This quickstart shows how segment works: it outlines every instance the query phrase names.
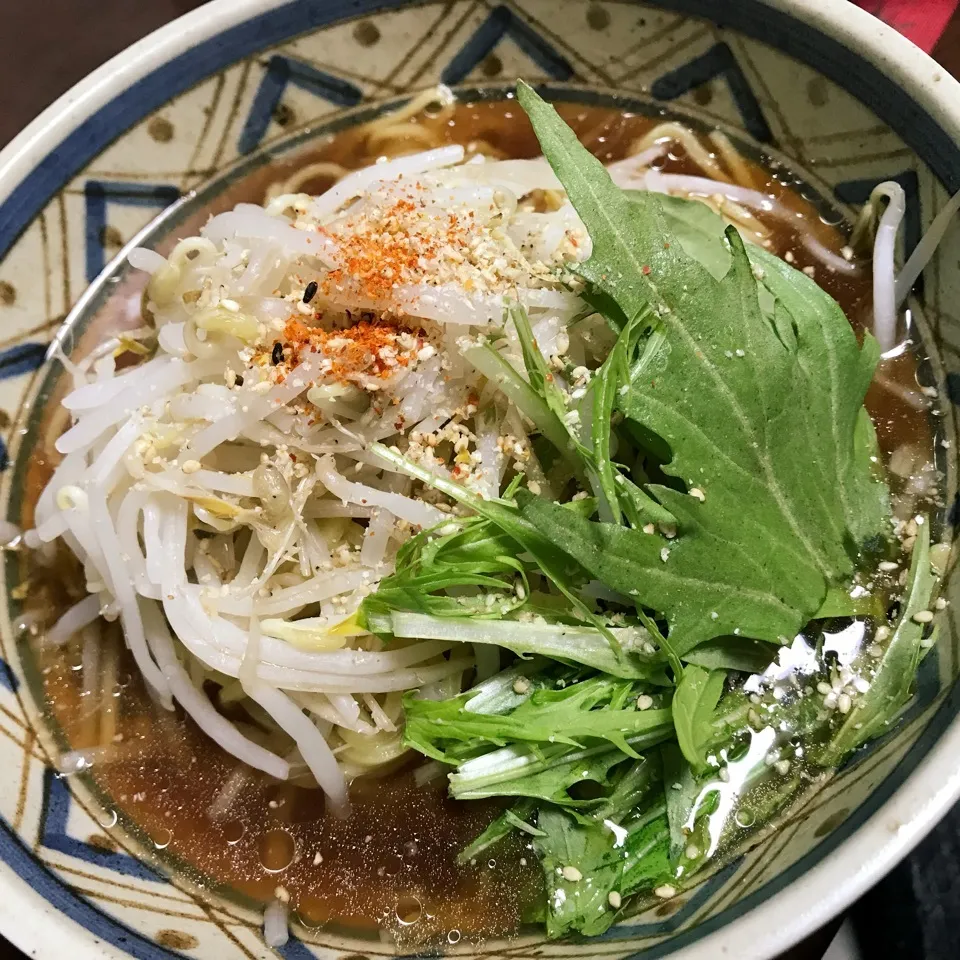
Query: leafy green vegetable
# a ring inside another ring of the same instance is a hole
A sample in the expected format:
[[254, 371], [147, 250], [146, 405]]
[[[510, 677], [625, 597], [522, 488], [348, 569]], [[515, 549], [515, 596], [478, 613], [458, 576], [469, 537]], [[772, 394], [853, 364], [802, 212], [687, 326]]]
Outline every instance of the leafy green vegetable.
[[[376, 632], [389, 632], [389, 624], [383, 619], [392, 610], [412, 610], [435, 616], [501, 617], [522, 606], [529, 591], [525, 565], [516, 559], [517, 544], [490, 521], [479, 516], [446, 521], [437, 528], [426, 529], [402, 546], [397, 554], [395, 573], [382, 580], [376, 593], [365, 599], [362, 609], [365, 624], [376, 624]], [[451, 596], [446, 593], [450, 588], [485, 587], [485, 592], [473, 597]], [[523, 587], [522, 592], [515, 589], [518, 578]]]
[[[575, 748], [558, 744], [538, 745], [519, 744], [501, 748], [466, 761], [449, 778], [451, 796], [458, 799], [479, 799], [494, 796], [532, 797], [571, 809], [595, 807], [602, 799], [571, 792], [574, 788], [590, 782], [605, 787], [611, 784], [610, 773], [627, 759], [621, 750], [603, 744], [586, 748]], [[646, 734], [629, 737], [628, 742], [635, 751], [663, 741], [672, 734], [672, 724], [669, 719]]]
[[713, 714], [722, 693], [725, 679], [725, 670], [709, 670], [693, 665], [687, 665], [677, 686], [672, 703], [674, 721], [678, 742], [685, 758], [698, 773], [706, 769], [705, 749], [712, 733], [711, 724]]
[[[578, 564], [541, 534], [538, 530], [521, 516], [515, 504], [505, 500], [486, 500], [472, 493], [453, 481], [435, 475], [408, 460], [400, 453], [379, 443], [373, 443], [370, 448], [377, 456], [423, 482], [440, 490], [494, 524], [532, 557], [539, 569], [569, 602], [575, 614], [594, 625], [608, 641], [615, 656], [623, 660], [623, 653], [615, 636], [578, 596], [574, 580], [583, 573]], [[571, 518], [577, 513], [564, 505], [560, 510], [567, 510]]]
[[930, 566], [930, 525], [927, 521], [920, 526], [913, 551], [900, 620], [875, 669], [867, 692], [856, 698], [852, 709], [817, 759], [823, 766], [835, 766], [860, 745], [886, 732], [909, 699], [923, 651], [923, 639], [930, 626], [913, 618], [919, 615], [923, 619], [931, 604], [932, 597], [938, 581]]
[[[595, 627], [557, 623], [537, 623], [512, 620], [491, 621], [449, 617], [434, 617], [412, 613], [396, 612], [391, 615], [391, 633], [397, 637], [495, 644], [520, 655], [534, 654], [582, 664], [624, 678], [643, 678], [662, 684], [666, 683], [661, 660], [650, 642], [650, 635], [638, 627], [609, 628], [602, 632]], [[609, 635], [615, 639], [622, 652], [617, 656], [609, 645]]]
[[506, 311], [508, 317], [513, 323], [517, 333], [529, 384], [568, 434], [565, 449], [575, 448], [579, 446], [578, 439], [570, 434], [563, 425], [563, 418], [568, 413], [566, 397], [558, 386], [546, 360], [537, 346], [526, 310], [521, 304], [513, 302], [508, 304]]
[[548, 810], [541, 812], [539, 823], [544, 835], [533, 842], [541, 858], [547, 890], [547, 933], [553, 939], [574, 931], [590, 936], [600, 935], [615, 921], [619, 910], [611, 896], [615, 894], [622, 899], [639, 890], [648, 890], [672, 880], [669, 852], [669, 828], [662, 803], [654, 803], [632, 813], [630, 820], [621, 826], [612, 820], [585, 820], [560, 811]]
[[635, 350], [641, 334], [648, 329], [651, 317], [648, 311], [624, 325], [612, 350], [591, 381], [587, 397], [592, 407], [591, 439], [592, 443], [592, 456], [589, 470], [595, 490], [602, 499], [601, 519], [617, 523], [621, 522], [621, 512], [634, 527], [641, 526], [649, 522], [672, 524], [674, 519], [667, 510], [615, 467], [611, 454], [611, 423], [614, 413], [619, 386], [630, 377], [628, 362]]
[[545, 836], [535, 839], [534, 844], [542, 863], [550, 908], [547, 915], [547, 934], [552, 938], [561, 937], [574, 930], [587, 936], [600, 934], [609, 927], [615, 913], [609, 902], [610, 893], [620, 891], [625, 860], [621, 852], [612, 846], [610, 830], [598, 823], [585, 824], [558, 810], [545, 809], [540, 813], [539, 824]]
[[536, 809], [535, 801], [528, 799], [522, 799], [505, 811], [491, 822], [488, 827], [458, 854], [457, 861], [461, 865], [469, 862], [491, 847], [497, 844], [517, 829], [517, 819], [524, 822]]
[[575, 471], [581, 469], [574, 453], [570, 435], [562, 421], [540, 393], [528, 382], [519, 373], [487, 338], [471, 342], [462, 341], [460, 347], [462, 356], [491, 382], [495, 383], [526, 417], [532, 421]]
[[711, 670], [732, 670], [752, 674], [762, 673], [770, 664], [775, 657], [776, 651], [771, 645], [744, 637], [720, 637], [701, 644], [685, 655], [685, 661]]
[[793, 637], [821, 604], [828, 585], [850, 577], [864, 541], [882, 534], [874, 495], [863, 505], [857, 498], [875, 484], [869, 459], [855, 456], [854, 433], [877, 353], [871, 339], [862, 351], [847, 320], [829, 297], [802, 274], [769, 269], [765, 278], [776, 300], [772, 322], [760, 309], [753, 267], [734, 228], [725, 232], [733, 262], [719, 282], [676, 241], [659, 198], [642, 194], [627, 199], [551, 108], [523, 83], [518, 92], [547, 157], [592, 236], [592, 256], [575, 269], [630, 317], [649, 307], [656, 315], [665, 340], [654, 365], [625, 385], [617, 403], [625, 415], [667, 442], [673, 456], [663, 471], [699, 493], [694, 497], [662, 484], [647, 489], [676, 519], [679, 535], [673, 540], [610, 524], [574, 520], [558, 514], [556, 506], [527, 497], [519, 500], [524, 518], [601, 581], [666, 616], [672, 642], [681, 655], [703, 641], [731, 634], [772, 641]]
[[[663, 194], [657, 197], [671, 233], [691, 258], [697, 261], [718, 281], [722, 280], [729, 270], [731, 262], [731, 251], [725, 239], [725, 225], [722, 218], [704, 203]], [[624, 191], [628, 197], [644, 204], [647, 194], [640, 191]]]
[[628, 743], [629, 737], [661, 728], [670, 720], [670, 708], [639, 710], [636, 699], [647, 687], [602, 675], [597, 675], [556, 689], [540, 688], [507, 714], [480, 714], [470, 710], [471, 693], [445, 701], [419, 700], [409, 696], [405, 699], [406, 739], [424, 754], [446, 762], [458, 762], [465, 744], [473, 752], [480, 746], [501, 746], [522, 741], [564, 744], [580, 747], [597, 740], [605, 740], [618, 747], [626, 755], [637, 756]]
[[687, 824], [693, 811], [695, 802], [700, 789], [691, 766], [676, 743], [664, 743], [660, 749], [663, 773], [663, 787], [669, 835], [669, 854], [672, 860], [678, 860], [687, 843]]

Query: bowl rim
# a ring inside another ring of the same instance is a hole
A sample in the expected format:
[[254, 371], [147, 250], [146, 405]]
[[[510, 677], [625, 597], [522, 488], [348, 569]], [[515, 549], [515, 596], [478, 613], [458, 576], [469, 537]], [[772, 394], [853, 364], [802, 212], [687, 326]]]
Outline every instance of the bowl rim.
[[[889, 796], [873, 803], [873, 814], [849, 835], [834, 841], [832, 850], [777, 892], [686, 945], [684, 934], [644, 952], [644, 958], [668, 955], [679, 960], [729, 955], [749, 960], [767, 960], [819, 928], [865, 892], [910, 852], [960, 797], [960, 770], [952, 761], [960, 752], [960, 683], [952, 685], [912, 750], [922, 743], [929, 749]], [[42, 173], [58, 188], [76, 172], [52, 165], [43, 170], [40, 163], [71, 136], [97, 153], [103, 144], [93, 142], [85, 126], [93, 116], [156, 71], [197, 46], [268, 13], [289, 12], [275, 38], [259, 35], [258, 50], [309, 29], [312, 4], [296, 0], [214, 0], [146, 36], [104, 64], [47, 108], [0, 152], [0, 208], [7, 213], [0, 225], [0, 258], [35, 214], [36, 199], [18, 197], [33, 176]], [[125, 935], [106, 942], [83, 922], [95, 916], [102, 926], [102, 912], [77, 896], [39, 861], [7, 823], [0, 821], [0, 931], [22, 950], [33, 955], [67, 945], [76, 959], [171, 956], [164, 948], [108, 917]], [[783, 13], [852, 50], [923, 107], [940, 135], [960, 142], [960, 84], [927, 55], [892, 28], [846, 0], [736, 0], [735, 9]], [[647, 5], [704, 17], [703, 0], [637, 0]], [[348, 0], [320, 0], [345, 18], [365, 12]], [[935, 170], [950, 191], [960, 188], [960, 169]], [[734, 29], [782, 49], [766, 32], [737, 22]], [[182, 90], [223, 68], [221, 64], [209, 64], [198, 77], [185, 77]], [[32, 883], [41, 877], [58, 882], [52, 892], [40, 893]], [[370, 13], [406, 5], [407, 0], [381, 0]], [[716, 11], [714, 19], [730, 24], [729, 11]], [[130, 126], [154, 107], [129, 115]], [[168, 91], [156, 106], [182, 91]], [[799, 861], [816, 854], [829, 837]], [[723, 913], [695, 930], [721, 920]]]

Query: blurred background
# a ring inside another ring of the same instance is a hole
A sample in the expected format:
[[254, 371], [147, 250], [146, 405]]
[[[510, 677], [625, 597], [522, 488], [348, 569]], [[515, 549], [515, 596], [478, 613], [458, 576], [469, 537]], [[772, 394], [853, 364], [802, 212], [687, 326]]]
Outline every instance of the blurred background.
[[[0, 148], [7, 143], [49, 104], [102, 63], [157, 28], [203, 4], [204, 0], [0, 0], [3, 10], [0, 25]], [[960, 957], [960, 806], [901, 865], [847, 913], [778, 960], [953, 960]], [[858, 0], [858, 5], [892, 25], [960, 78], [960, 0]], [[24, 956], [0, 938], [0, 960], [20, 960]]]

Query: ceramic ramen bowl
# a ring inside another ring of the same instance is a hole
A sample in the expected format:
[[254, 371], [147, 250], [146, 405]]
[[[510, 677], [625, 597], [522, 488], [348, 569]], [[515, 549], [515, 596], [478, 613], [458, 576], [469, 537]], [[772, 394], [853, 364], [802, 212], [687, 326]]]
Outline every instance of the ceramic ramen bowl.
[[[157, 241], [272, 162], [441, 82], [476, 96], [503, 94], [520, 75], [558, 97], [649, 111], [664, 109], [701, 126], [720, 128], [745, 149], [780, 158], [800, 176], [825, 216], [850, 216], [878, 181], [895, 180], [906, 190], [908, 211], [904, 240], [907, 253], [948, 196], [960, 188], [960, 86], [907, 40], [843, 0], [658, 0], [510, 0], [506, 3], [438, 0], [217, 0], [132, 47], [54, 104], [0, 155], [0, 496], [7, 521], [29, 527], [39, 459], [62, 422], [52, 404], [62, 370], [43, 364], [52, 338], [59, 337], [67, 353], [102, 333], [102, 307], [125, 274], [123, 248]], [[123, 814], [123, 797], [111, 797], [82, 775], [63, 777], [54, 772], [66, 741], [44, 696], [20, 552], [6, 549], [0, 626], [0, 931], [32, 956], [238, 959], [270, 955], [262, 939], [262, 907], [182, 867]], [[960, 629], [948, 607], [936, 649], [923, 663], [914, 699], [896, 730], [857, 753], [804, 808], [699, 886], [590, 942], [548, 943], [532, 931], [511, 942], [449, 945], [450, 955], [536, 957], [771, 957], [823, 923], [862, 893], [912, 847], [960, 795], [960, 687]], [[944, 481], [938, 532], [948, 539], [957, 520], [954, 403], [960, 401], [960, 230], [954, 228], [941, 246], [910, 309], [927, 358], [921, 374], [940, 391], [932, 422]], [[284, 958], [363, 958], [396, 953], [382, 938], [294, 923]], [[946, 596], [957, 594], [955, 575], [946, 584]]]

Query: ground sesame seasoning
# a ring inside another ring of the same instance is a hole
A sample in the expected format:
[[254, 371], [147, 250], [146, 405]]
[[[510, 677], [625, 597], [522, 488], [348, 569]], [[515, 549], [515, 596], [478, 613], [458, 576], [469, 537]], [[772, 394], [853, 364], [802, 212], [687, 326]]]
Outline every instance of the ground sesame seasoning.
[[[415, 332], [387, 321], [362, 319], [345, 328], [328, 330], [308, 326], [296, 318], [290, 318], [283, 329], [290, 368], [300, 363], [305, 353], [315, 351], [325, 355], [322, 370], [324, 379], [331, 379], [344, 384], [368, 377], [388, 379], [400, 368], [408, 367], [423, 348], [425, 343], [422, 331]], [[410, 349], [401, 348], [400, 340], [406, 336], [405, 342], [413, 344]]]

